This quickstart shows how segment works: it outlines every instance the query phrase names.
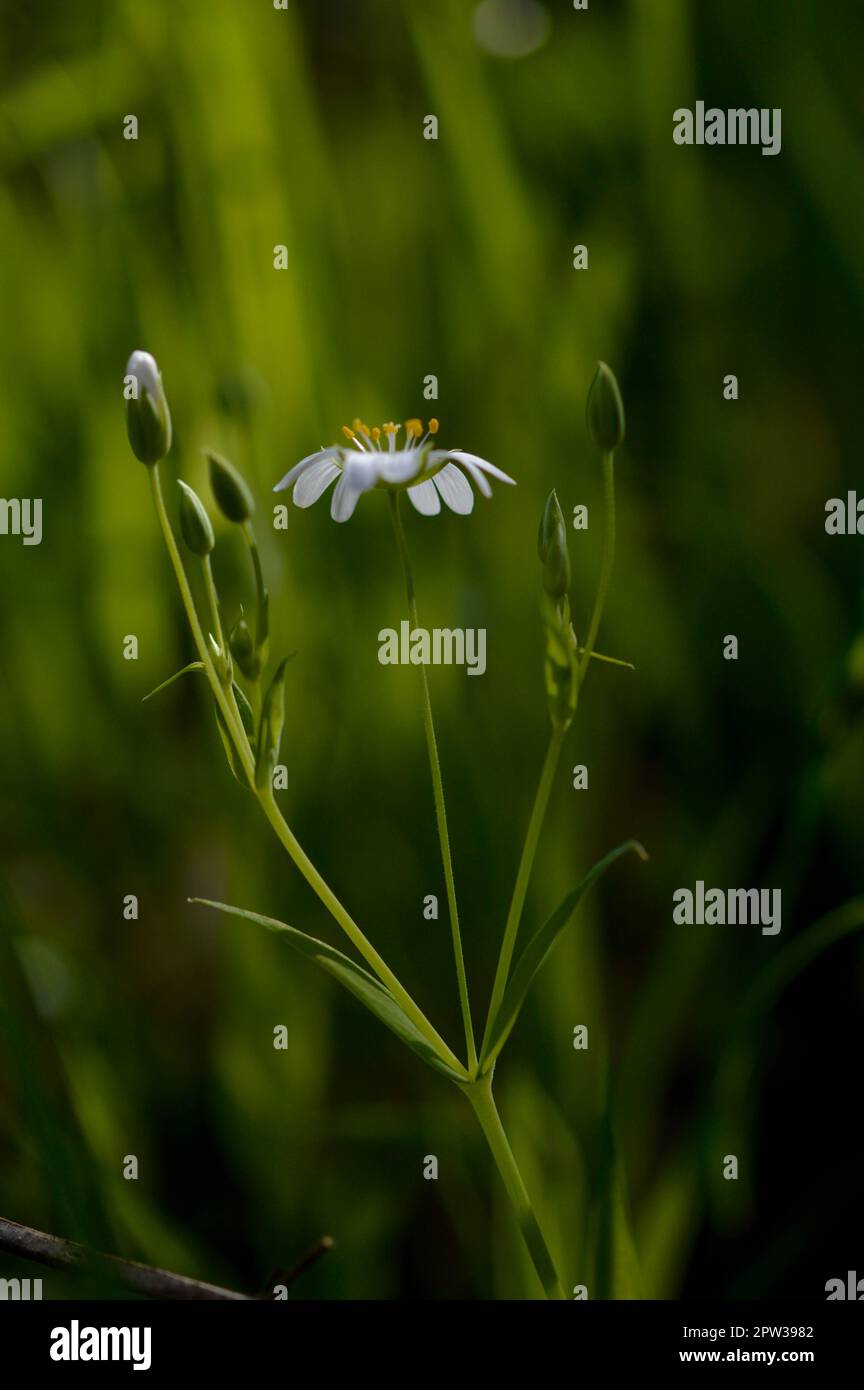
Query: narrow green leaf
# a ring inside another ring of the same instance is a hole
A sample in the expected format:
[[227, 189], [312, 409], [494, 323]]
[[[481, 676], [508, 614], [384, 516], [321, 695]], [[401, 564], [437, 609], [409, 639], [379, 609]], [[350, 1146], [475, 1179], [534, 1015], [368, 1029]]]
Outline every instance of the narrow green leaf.
[[403, 1011], [389, 990], [371, 973], [331, 946], [275, 919], [237, 907], [199, 898], [191, 898], [191, 902], [211, 907], [219, 911], [252, 921], [282, 935], [302, 955], [312, 960], [349, 990], [392, 1032], [429, 1065], [452, 1080], [461, 1082], [465, 1079], [445, 1063]]
[[232, 687], [244, 729], [250, 739], [254, 737], [255, 729], [255, 719], [252, 707], [242, 688], [234, 681]]
[[[626, 668], [632, 670], [636, 669], [635, 665], [628, 661], [612, 657], [592, 650], [590, 654], [590, 659]], [[584, 655], [585, 651], [585, 647], [576, 647], [578, 654]]]
[[184, 674], [191, 672], [205, 669], [203, 663], [199, 661], [195, 661], [186, 666], [167, 679], [142, 698], [142, 702], [147, 701], [158, 693], [171, 685]]
[[273, 773], [278, 759], [284, 722], [284, 694], [285, 674], [288, 658], [284, 658], [277, 669], [263, 701], [259, 731], [255, 773], [256, 786], [260, 789], [271, 786]]
[[[234, 743], [219, 706], [214, 703], [214, 710], [218, 729], [230, 770], [237, 781], [245, 788], [249, 789], [249, 782], [242, 764], [235, 750]], [[241, 719], [243, 712], [241, 706]]]
[[631, 840], [621, 844], [592, 867], [578, 885], [563, 901], [558, 908], [528, 943], [513, 971], [490, 1031], [488, 1045], [482, 1050], [481, 1071], [487, 1071], [505, 1043], [515, 1023], [533, 980], [580, 901], [593, 885], [618, 858], [631, 850], [647, 861], [647, 853], [639, 842]]

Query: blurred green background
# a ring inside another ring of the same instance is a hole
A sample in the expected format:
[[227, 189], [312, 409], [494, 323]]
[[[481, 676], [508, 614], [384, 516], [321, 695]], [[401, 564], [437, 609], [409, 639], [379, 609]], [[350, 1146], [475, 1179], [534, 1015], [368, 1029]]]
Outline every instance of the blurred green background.
[[[628, 440], [619, 457], [619, 555], [600, 649], [633, 661], [636, 672], [594, 666], [561, 768], [524, 922], [536, 927], [596, 857], [632, 834], [652, 858], [618, 864], [562, 939], [497, 1069], [500, 1108], [567, 1285], [587, 1283], [591, 1297], [815, 1297], [861, 1258], [859, 1095], [863, 945], [852, 929], [864, 919], [860, 841], [864, 764], [861, 544], [824, 535], [824, 503], [859, 482], [864, 118], [854, 0], [728, 0], [722, 7], [668, 0], [472, 4], [464, 0], [291, 0], [285, 12], [265, 0], [82, 0], [72, 7], [4, 3], [0, 124], [0, 404], [3, 496], [44, 498], [43, 544], [0, 536], [0, 825], [0, 1211], [12, 1219], [251, 1292], [326, 1231], [337, 1246], [292, 1292], [317, 1298], [537, 1297], [539, 1288], [468, 1107], [333, 983], [264, 932], [186, 905], [191, 893], [242, 904], [344, 944], [225, 766], [203, 684], [192, 676], [144, 705], [140, 697], [193, 655], [140, 466], [126, 445], [121, 390], [125, 359], [138, 346], [158, 357], [175, 421], [175, 445], [162, 476], [175, 515], [178, 471], [210, 501], [201, 446], [227, 453], [253, 482], [273, 606], [275, 654], [297, 650], [289, 672], [283, 808], [303, 843], [373, 941], [455, 1046], [460, 1028], [415, 671], [379, 666], [377, 632], [403, 618], [401, 583], [383, 498], [364, 498], [349, 526], [334, 526], [325, 501], [271, 529], [272, 482], [351, 420], [439, 416], [442, 442], [481, 453], [518, 479], [467, 517], [407, 518], [423, 623], [488, 629], [487, 675], [435, 668], [432, 681], [475, 1013], [482, 1016], [547, 733], [535, 535], [546, 493], [589, 506], [590, 530], [571, 533], [573, 619], [584, 634], [596, 581], [603, 517], [598, 461], [586, 438], [582, 407], [597, 357], [614, 365], [628, 409]], [[697, 101], [783, 108], [783, 153], [675, 147], [671, 112]], [[672, 927], [671, 893], [695, 883], [783, 888], [783, 931]], [[223, 524], [214, 563], [229, 615], [252, 596], [246, 556]], [[46, 1296], [82, 1293], [82, 1284], [47, 1274]], [[573, 764], [589, 765], [589, 791], [571, 789]], [[723, 376], [739, 375], [740, 400], [723, 401]], [[739, 1156], [739, 1182], [721, 1179], [725, 1154]], [[739, 636], [739, 661], [721, 659], [725, 634]], [[589, 270], [572, 269], [574, 244], [588, 244]], [[439, 922], [422, 917], [427, 893], [441, 897]], [[124, 635], [139, 637], [139, 661], [122, 659]], [[124, 895], [139, 896], [139, 920], [123, 920]], [[423, 1181], [423, 1156], [435, 1153], [441, 1177]], [[123, 1180], [126, 1154], [139, 1156], [139, 1181]], [[571, 1046], [578, 1023], [589, 1025], [589, 1051]], [[122, 138], [125, 115], [138, 116], [138, 141]], [[288, 1051], [272, 1048], [275, 1025], [288, 1026]], [[3, 1257], [0, 1275], [39, 1273]], [[438, 401], [423, 401], [426, 375], [438, 376]], [[438, 116], [438, 141], [422, 138], [426, 115]]]

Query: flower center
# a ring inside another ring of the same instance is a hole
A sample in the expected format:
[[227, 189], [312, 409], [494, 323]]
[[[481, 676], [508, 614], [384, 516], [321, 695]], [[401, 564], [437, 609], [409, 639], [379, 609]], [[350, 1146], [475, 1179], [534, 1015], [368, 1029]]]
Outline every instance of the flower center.
[[[379, 426], [368, 427], [361, 419], [355, 419], [352, 427], [342, 426], [342, 434], [361, 452], [384, 451], [394, 452], [396, 448], [396, 437], [402, 426], [391, 421]], [[436, 434], [439, 428], [439, 421], [435, 418], [430, 419], [425, 430], [422, 421], [416, 417], [404, 421], [405, 437], [404, 449], [419, 449], [429, 437]]]

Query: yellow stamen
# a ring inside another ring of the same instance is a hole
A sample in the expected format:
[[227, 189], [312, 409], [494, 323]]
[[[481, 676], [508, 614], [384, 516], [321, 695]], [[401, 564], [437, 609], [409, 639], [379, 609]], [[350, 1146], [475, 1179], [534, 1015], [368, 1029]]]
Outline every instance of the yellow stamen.
[[380, 439], [381, 433], [381, 429], [377, 426], [373, 427], [371, 432], [373, 440], [377, 443]]
[[410, 438], [419, 437], [422, 433], [422, 424], [420, 420], [416, 418], [412, 418], [405, 422], [406, 435]]
[[428, 426], [428, 431], [430, 434], [434, 434], [438, 432], [439, 426], [439, 421], [435, 418], [430, 418]]
[[347, 426], [342, 425], [341, 429], [346, 438], [351, 439], [355, 439], [355, 433], [352, 429]]

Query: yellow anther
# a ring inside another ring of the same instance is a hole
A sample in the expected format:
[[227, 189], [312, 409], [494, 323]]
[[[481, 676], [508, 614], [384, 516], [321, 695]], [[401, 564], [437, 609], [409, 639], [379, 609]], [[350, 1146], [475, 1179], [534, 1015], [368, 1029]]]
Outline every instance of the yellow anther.
[[351, 439], [355, 439], [355, 433], [352, 429], [347, 426], [342, 425], [341, 429], [346, 438]]
[[388, 422], [383, 425], [384, 432], [388, 435], [395, 435], [399, 427], [394, 422]]
[[405, 422], [406, 435], [410, 438], [415, 437], [419, 437], [422, 433], [422, 424], [420, 420], [416, 418], [412, 418]]
[[439, 421], [435, 418], [430, 418], [428, 426], [428, 431], [430, 434], [434, 434], [438, 432], [439, 426]]
[[371, 432], [373, 440], [377, 443], [380, 439], [381, 434], [381, 430], [378, 426], [373, 427]]

